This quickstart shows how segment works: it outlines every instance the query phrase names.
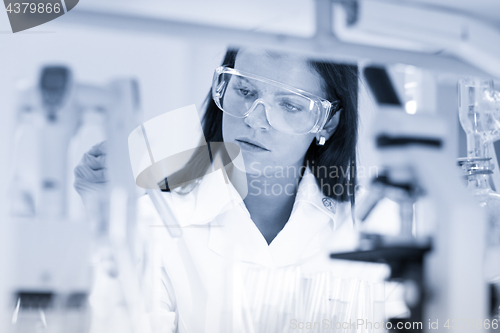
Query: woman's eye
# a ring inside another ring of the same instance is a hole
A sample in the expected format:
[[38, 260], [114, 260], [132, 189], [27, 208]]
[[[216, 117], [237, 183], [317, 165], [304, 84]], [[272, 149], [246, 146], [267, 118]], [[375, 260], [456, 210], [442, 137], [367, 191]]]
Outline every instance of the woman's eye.
[[286, 102], [282, 102], [281, 105], [284, 110], [288, 112], [298, 112], [302, 111], [302, 108], [293, 104]]
[[240, 88], [239, 90], [242, 95], [247, 96], [250, 92], [250, 91], [246, 89]]
[[252, 91], [248, 89], [244, 88], [239, 88], [237, 89], [239, 93], [240, 94], [245, 97], [250, 97], [254, 95]]
[[233, 86], [234, 91], [239, 95], [246, 98], [248, 97], [252, 97], [255, 95], [255, 91], [248, 87], [247, 86], [238, 84], [238, 85]]

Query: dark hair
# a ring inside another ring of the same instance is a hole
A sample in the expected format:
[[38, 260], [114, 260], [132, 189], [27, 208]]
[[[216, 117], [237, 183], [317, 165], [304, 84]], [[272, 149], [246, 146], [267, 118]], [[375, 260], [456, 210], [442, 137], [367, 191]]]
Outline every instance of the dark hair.
[[[337, 64], [329, 62], [311, 60], [310, 65], [323, 78], [324, 88], [328, 101], [340, 101], [339, 106], [342, 110], [337, 128], [325, 145], [319, 146], [313, 141], [306, 154], [304, 164], [310, 166], [313, 173], [324, 195], [340, 201], [350, 201], [354, 204], [354, 193], [356, 181], [356, 151], [358, 132], [358, 113], [357, 109], [358, 103], [358, 68], [354, 65]], [[222, 142], [222, 113], [213, 100], [211, 92], [209, 92], [206, 101], [207, 106], [203, 119], [203, 131], [207, 142]], [[228, 49], [221, 65], [233, 68], [238, 50], [234, 49]], [[333, 166], [337, 171], [334, 177], [330, 177]]]

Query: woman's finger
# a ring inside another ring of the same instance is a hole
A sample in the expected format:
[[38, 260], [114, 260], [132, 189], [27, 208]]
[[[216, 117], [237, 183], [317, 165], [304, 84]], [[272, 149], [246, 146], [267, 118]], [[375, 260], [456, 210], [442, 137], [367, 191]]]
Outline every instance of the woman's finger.
[[94, 156], [96, 156], [105, 155], [107, 151], [107, 142], [105, 141], [103, 141], [93, 146], [87, 153], [88, 154]]
[[74, 172], [76, 181], [82, 182], [99, 183], [103, 183], [108, 181], [107, 175], [107, 171], [105, 168], [97, 170], [91, 169], [88, 165], [84, 164], [80, 164], [75, 168]]
[[91, 169], [96, 170], [102, 169], [106, 167], [105, 163], [106, 155], [103, 155], [95, 156], [88, 153], [85, 153], [80, 164], [84, 164], [89, 166]]

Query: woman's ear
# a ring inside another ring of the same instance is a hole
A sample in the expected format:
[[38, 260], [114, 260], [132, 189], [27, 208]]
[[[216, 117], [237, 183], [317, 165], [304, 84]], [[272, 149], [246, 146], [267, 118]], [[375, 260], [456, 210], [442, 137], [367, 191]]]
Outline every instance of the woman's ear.
[[316, 134], [316, 138], [319, 142], [321, 137], [324, 137], [326, 142], [332, 136], [339, 123], [340, 115], [343, 110], [339, 109], [335, 114], [326, 124], [323, 129]]

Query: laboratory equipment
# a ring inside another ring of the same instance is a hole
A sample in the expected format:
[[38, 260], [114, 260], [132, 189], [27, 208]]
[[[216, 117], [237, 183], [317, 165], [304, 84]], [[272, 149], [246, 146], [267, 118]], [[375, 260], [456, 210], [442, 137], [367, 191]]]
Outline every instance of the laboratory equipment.
[[500, 245], [500, 195], [491, 189], [489, 177], [493, 172], [493, 166], [490, 162], [491, 156], [489, 144], [500, 138], [500, 93], [495, 91], [493, 87], [493, 81], [476, 78], [459, 80], [459, 116], [460, 122], [467, 136], [467, 158], [461, 158], [458, 162], [462, 165], [468, 180], [468, 190], [487, 212], [489, 221], [487, 235], [489, 245]]
[[[485, 237], [486, 219], [480, 209], [469, 200], [465, 189], [461, 188], [457, 175], [450, 173], [454, 166], [452, 157], [443, 152], [446, 145], [447, 125], [439, 116], [428, 114], [408, 114], [403, 109], [395, 94], [385, 70], [381, 67], [364, 71], [370, 86], [379, 86], [373, 91], [379, 107], [377, 121], [373, 126], [373, 137], [382, 162], [383, 175], [373, 180], [373, 191], [361, 205], [358, 217], [363, 221], [384, 196], [392, 196], [400, 206], [400, 231], [398, 235], [392, 236], [363, 232], [363, 225], [360, 226], [361, 233], [357, 251], [331, 254], [331, 258], [375, 262], [383, 261], [391, 266], [391, 279], [402, 282], [405, 287], [405, 300], [410, 312], [409, 318], [390, 319], [394, 330], [405, 328], [409, 331], [418, 332], [411, 323], [422, 322], [425, 332], [432, 328], [426, 325], [428, 320], [437, 320], [444, 323], [447, 319], [466, 317], [490, 318], [486, 305], [487, 298], [486, 285], [483, 274], [483, 258], [485, 254]], [[422, 197], [431, 198], [436, 216], [429, 227], [414, 226], [413, 204]], [[459, 258], [467, 258], [468, 265], [457, 265]], [[450, 269], [442, 263], [452, 264]]]
[[[86, 89], [80, 89], [74, 81], [71, 71], [65, 66], [47, 66], [42, 69], [38, 84], [21, 92], [19, 98], [17, 142], [14, 151], [15, 157], [14, 162], [15, 170], [12, 185], [10, 228], [14, 239], [12, 253], [15, 265], [9, 275], [10, 298], [14, 305], [12, 309], [12, 332], [25, 332], [32, 331], [38, 326], [56, 332], [60, 330], [71, 330], [75, 332], [84, 332], [88, 322], [88, 309], [86, 302], [90, 285], [89, 255], [90, 247], [90, 224], [82, 222], [69, 221], [67, 207], [68, 150], [70, 141], [80, 126], [84, 105], [77, 103], [77, 93], [87, 94]], [[87, 106], [98, 106], [95, 99], [86, 99]]]
[[[13, 241], [11, 245], [12, 267], [6, 273], [8, 295], [3, 296], [9, 298], [11, 323], [8, 330], [14, 332], [87, 332], [90, 322], [88, 299], [92, 284], [91, 261], [96, 239], [102, 239], [108, 229], [97, 228], [97, 232], [93, 232], [91, 223], [85, 215], [77, 219], [70, 216], [68, 209], [68, 174], [73, 171], [68, 165], [70, 142], [86, 120], [85, 114], [90, 112], [105, 113], [109, 124], [106, 132], [110, 135], [113, 152], [110, 153], [109, 167], [118, 171], [111, 176], [111, 190], [122, 183], [125, 188], [129, 179], [120, 157], [126, 144], [120, 144], [120, 131], [128, 132], [127, 119], [134, 119], [134, 114], [128, 115], [126, 110], [135, 110], [133, 94], [133, 82], [129, 80], [118, 80], [106, 87], [97, 87], [76, 82], [70, 69], [64, 66], [44, 66], [41, 71], [38, 83], [34, 86], [23, 89], [19, 94], [18, 122], [11, 189], [9, 228]], [[120, 221], [115, 229], [120, 230], [131, 224], [129, 211], [121, 215], [114, 212], [113, 219], [120, 220], [120, 216], [127, 216], [127, 223]], [[100, 223], [108, 225], [108, 210], [100, 212]], [[135, 194], [134, 182], [127, 187]], [[119, 178], [123, 173], [127, 176]]]
[[[500, 195], [490, 186], [490, 177], [494, 172], [490, 148], [490, 144], [500, 138], [500, 93], [494, 90], [493, 81], [477, 78], [459, 80], [459, 116], [460, 122], [467, 136], [467, 157], [458, 160], [468, 180], [468, 191], [486, 212], [488, 219], [487, 231], [485, 236], [489, 252], [498, 252], [500, 247]], [[500, 271], [487, 269], [484, 276], [491, 284], [492, 299], [500, 288]], [[498, 311], [500, 305], [497, 298], [491, 300], [492, 311], [496, 318], [500, 319]]]
[[490, 176], [493, 172], [490, 161], [491, 157], [470, 157], [459, 159], [459, 163], [462, 167], [466, 176], [467, 176], [468, 184], [467, 190], [471, 194], [481, 207], [485, 208], [488, 216], [488, 227], [486, 235], [488, 244], [492, 246], [496, 246], [500, 245], [500, 195], [491, 188], [490, 181]]

